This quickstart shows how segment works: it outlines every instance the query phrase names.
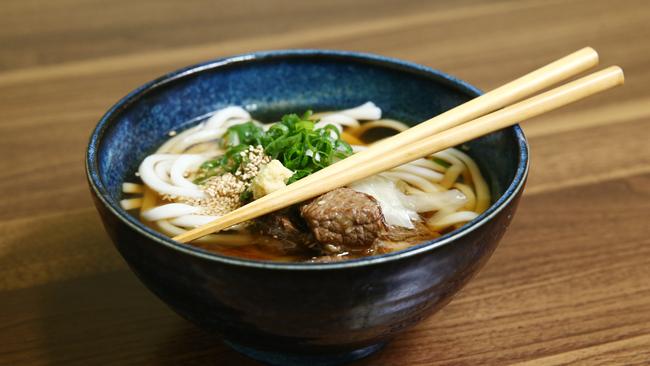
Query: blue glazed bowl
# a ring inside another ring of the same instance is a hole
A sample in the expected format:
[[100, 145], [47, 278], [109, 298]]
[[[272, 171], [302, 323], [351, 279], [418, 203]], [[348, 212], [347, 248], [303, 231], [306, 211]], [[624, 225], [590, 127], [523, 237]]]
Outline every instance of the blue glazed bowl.
[[374, 55], [324, 50], [288, 50], [256, 53], [211, 61], [166, 75], [137, 89], [113, 106], [99, 122], [90, 139], [86, 161], [89, 184], [103, 222], [116, 247], [142, 282], [175, 311], [200, 327], [218, 334], [235, 349], [268, 364], [283, 365], [328, 365], [346, 362], [368, 355], [392, 338], [444, 306], [488, 260], [511, 221], [524, 186], [528, 165], [526, 140], [519, 126], [505, 129], [465, 144], [461, 148], [475, 158], [491, 187], [494, 203], [487, 211], [460, 229], [436, 239], [396, 253], [337, 263], [271, 263], [226, 257], [173, 241], [143, 225], [119, 206], [121, 182], [133, 180], [138, 163], [165, 140], [170, 130], [182, 130], [209, 116], [213, 111], [229, 105], [243, 105], [258, 119], [271, 120], [287, 112], [301, 112], [307, 109], [328, 110], [354, 106], [370, 100], [381, 107], [387, 117], [418, 123], [481, 94], [479, 90], [444, 73], [411, 63]]

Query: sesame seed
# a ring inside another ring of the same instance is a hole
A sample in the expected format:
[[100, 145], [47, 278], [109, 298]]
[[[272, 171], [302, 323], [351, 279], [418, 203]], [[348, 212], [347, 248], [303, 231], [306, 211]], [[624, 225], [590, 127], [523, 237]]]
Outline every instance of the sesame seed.
[[264, 154], [263, 146], [259, 145], [254, 147], [250, 147], [239, 154], [244, 158], [247, 158], [235, 172], [212, 177], [206, 180], [200, 187], [206, 193], [206, 197], [199, 199], [191, 199], [185, 198], [184, 201], [192, 205], [202, 207], [201, 214], [212, 215], [222, 215], [240, 207], [241, 203], [240, 195], [250, 188], [252, 179], [259, 173], [261, 166], [267, 164], [271, 161], [270, 157]]

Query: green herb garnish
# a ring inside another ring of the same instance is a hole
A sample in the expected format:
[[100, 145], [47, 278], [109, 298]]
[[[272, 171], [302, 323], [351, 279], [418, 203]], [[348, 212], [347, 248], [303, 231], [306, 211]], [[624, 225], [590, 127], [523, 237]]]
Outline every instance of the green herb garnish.
[[266, 154], [279, 161], [286, 167], [296, 173], [289, 179], [289, 183], [296, 181], [335, 162], [352, 154], [352, 147], [341, 139], [337, 128], [332, 125], [327, 125], [322, 128], [315, 128], [315, 121], [310, 120], [311, 111], [307, 111], [304, 115], [290, 114], [283, 116], [281, 121], [271, 126], [262, 138], [262, 144]]
[[219, 158], [205, 162], [200, 168], [195, 182], [200, 183], [210, 177], [227, 172], [233, 173], [246, 162], [239, 152], [246, 150], [250, 146], [262, 146], [266, 155], [278, 160], [286, 167], [295, 172], [288, 183], [296, 181], [335, 162], [352, 154], [352, 147], [340, 138], [338, 129], [332, 125], [327, 125], [321, 128], [315, 128], [316, 121], [310, 120], [312, 112], [308, 111], [301, 116], [294, 114], [284, 115], [280, 121], [274, 124], [266, 131], [261, 127], [251, 121], [228, 128], [224, 136], [223, 145], [226, 149], [225, 154]]

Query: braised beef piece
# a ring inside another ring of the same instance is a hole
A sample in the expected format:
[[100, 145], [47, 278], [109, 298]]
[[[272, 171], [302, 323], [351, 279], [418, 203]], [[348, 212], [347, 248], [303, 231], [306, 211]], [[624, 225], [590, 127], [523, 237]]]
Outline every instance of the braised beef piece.
[[255, 220], [255, 226], [261, 234], [270, 236], [275, 239], [279, 240], [282, 244], [285, 253], [289, 254], [306, 250], [314, 246], [315, 238], [300, 215], [298, 208], [295, 205], [263, 216]]
[[371, 247], [380, 234], [388, 229], [379, 205], [374, 198], [366, 194], [358, 192], [349, 188], [338, 188], [316, 198], [310, 202], [300, 207], [300, 212], [316, 239], [322, 246], [323, 252], [358, 251]]
[[412, 244], [431, 238], [431, 233], [423, 222], [414, 222], [415, 228], [389, 227], [385, 222], [380, 206], [372, 196], [347, 188], [338, 188], [301, 205], [296, 205], [258, 218], [255, 222], [255, 226], [260, 233], [276, 239], [273, 243], [275, 250], [285, 254], [296, 254], [312, 256], [314, 262], [328, 262], [371, 255], [404, 248]]
[[404, 242], [411, 245], [431, 239], [434, 234], [431, 231], [422, 221], [413, 221], [414, 227], [412, 228], [406, 228], [398, 226], [391, 226], [389, 230], [380, 233], [379, 239], [391, 242]]

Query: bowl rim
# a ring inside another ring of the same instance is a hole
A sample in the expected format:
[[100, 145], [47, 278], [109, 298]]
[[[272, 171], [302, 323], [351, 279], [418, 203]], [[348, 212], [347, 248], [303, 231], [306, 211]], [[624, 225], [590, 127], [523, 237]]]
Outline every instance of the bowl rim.
[[523, 188], [528, 174], [529, 166], [529, 157], [527, 139], [518, 124], [507, 129], [514, 133], [519, 152], [519, 159], [514, 177], [501, 197], [480, 215], [460, 228], [439, 237], [396, 252], [337, 262], [321, 263], [289, 262], [277, 262], [253, 260], [222, 255], [187, 244], [174, 241], [170, 238], [149, 228], [123, 210], [117, 202], [113, 202], [103, 184], [99, 173], [98, 150], [104, 135], [116, 116], [147, 94], [179, 79], [208, 70], [212, 70], [236, 64], [248, 64], [273, 59], [322, 58], [339, 59], [374, 65], [436, 79], [449, 85], [470, 96], [480, 96], [482, 91], [462, 80], [433, 68], [394, 58], [368, 53], [322, 49], [290, 49], [261, 51], [214, 59], [179, 69], [148, 82], [130, 92], [111, 107], [101, 118], [91, 133], [86, 153], [85, 168], [87, 179], [92, 192], [109, 212], [132, 229], [150, 239], [171, 249], [203, 259], [227, 264], [247, 267], [286, 270], [310, 270], [339, 269], [365, 266], [394, 261], [437, 249], [465, 236], [487, 223], [508, 205]]

